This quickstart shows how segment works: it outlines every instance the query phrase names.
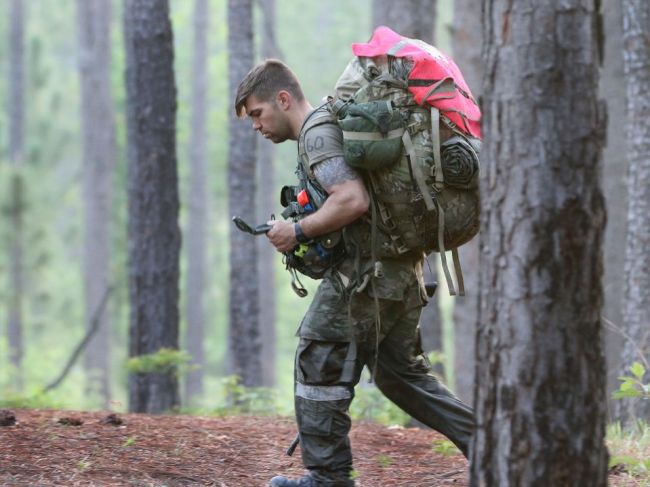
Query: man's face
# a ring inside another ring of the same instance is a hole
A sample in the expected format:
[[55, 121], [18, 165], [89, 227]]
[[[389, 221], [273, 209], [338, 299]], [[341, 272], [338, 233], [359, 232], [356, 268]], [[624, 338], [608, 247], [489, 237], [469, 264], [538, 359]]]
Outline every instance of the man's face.
[[251, 119], [253, 129], [258, 131], [266, 138], [277, 144], [286, 141], [292, 135], [287, 114], [278, 105], [275, 100], [269, 102], [259, 100], [255, 95], [250, 95], [245, 102], [245, 109], [247, 114]]

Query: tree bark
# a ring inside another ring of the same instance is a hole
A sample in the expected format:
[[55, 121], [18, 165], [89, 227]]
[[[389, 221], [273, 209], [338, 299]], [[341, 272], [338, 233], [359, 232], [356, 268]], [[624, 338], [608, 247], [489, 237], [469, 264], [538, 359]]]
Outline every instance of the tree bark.
[[[169, 6], [167, 0], [126, 0], [124, 13], [125, 43], [127, 58], [127, 87], [129, 174], [129, 234], [130, 357], [158, 352], [161, 348], [178, 349], [178, 293], [180, 234], [178, 223], [179, 203], [178, 199], [175, 136], [176, 106], [176, 91], [173, 68], [173, 37], [169, 14]], [[131, 374], [129, 378], [129, 410], [137, 412], [159, 413], [179, 405], [177, 375], [173, 372]]]
[[623, 337], [619, 329], [623, 324], [622, 314], [624, 283], [625, 238], [627, 227], [627, 192], [626, 179], [627, 167], [625, 137], [625, 92], [622, 88], [625, 83], [622, 52], [622, 17], [620, 0], [603, 0], [604, 31], [606, 32], [604, 58], [600, 86], [600, 96], [604, 98], [607, 104], [607, 144], [604, 151], [603, 180], [603, 189], [606, 196], [607, 223], [605, 231], [604, 258], [604, 301], [603, 316], [611, 325], [605, 327], [604, 339], [607, 362], [607, 387], [609, 402], [609, 410], [613, 412], [614, 404], [610, 394], [621, 384], [618, 379], [623, 351]]
[[481, 182], [482, 206], [480, 245], [481, 253], [479, 327], [477, 335], [477, 428], [472, 447], [471, 486], [606, 486], [608, 453], [605, 446], [605, 365], [601, 347], [602, 267], [602, 244], [605, 216], [603, 196], [600, 187], [602, 142], [604, 138], [605, 107], [597, 101], [599, 33], [598, 2], [577, 0], [534, 1], [484, 0], [484, 125], [485, 143]]
[[190, 405], [197, 396], [202, 396], [205, 359], [203, 343], [205, 336], [204, 327], [205, 317], [203, 300], [205, 285], [205, 272], [206, 254], [205, 250], [207, 209], [206, 180], [206, 125], [207, 93], [207, 40], [209, 9], [207, 0], [195, 0], [193, 23], [194, 27], [192, 77], [192, 111], [190, 145], [189, 150], [191, 172], [189, 194], [187, 240], [186, 315], [187, 319], [186, 340], [187, 351], [192, 357], [192, 362], [197, 368], [186, 375], [185, 403]]
[[24, 88], [25, 84], [24, 65], [24, 9], [22, 0], [11, 0], [9, 7], [9, 69], [8, 92], [9, 160], [14, 169], [9, 192], [10, 201], [9, 205], [10, 237], [8, 244], [8, 256], [9, 270], [8, 274], [9, 288], [7, 335], [10, 362], [13, 368], [13, 386], [19, 392], [24, 386], [23, 362], [24, 350], [23, 326], [24, 276], [23, 238], [24, 212], [24, 179], [21, 171], [24, 161]]
[[372, 16], [373, 28], [383, 25], [389, 27], [401, 35], [412, 38], [420, 39], [428, 43], [433, 43], [435, 38], [435, 24], [437, 0], [402, 0], [398, 2], [393, 0], [373, 0]]
[[[628, 169], [628, 194], [627, 239], [625, 257], [624, 327], [626, 338], [620, 371], [620, 375], [630, 375], [629, 368], [634, 361], [649, 363], [650, 357], [650, 320], [648, 315], [650, 308], [650, 38], [648, 34], [650, 27], [650, 4], [645, 0], [622, 0], [624, 57], [624, 68], [627, 92], [627, 121], [626, 125]], [[615, 408], [615, 417], [629, 428], [637, 418], [650, 422], [650, 401], [632, 398], [618, 401]], [[645, 382], [650, 381], [650, 370], [646, 370]]]
[[[454, 362], [455, 392], [464, 401], [469, 403], [473, 402], [476, 327], [478, 316], [479, 276], [479, 258], [478, 237], [459, 248], [459, 252], [467, 295], [454, 299]], [[454, 58], [475, 98], [479, 98], [481, 94], [482, 67], [481, 62], [481, 13], [474, 0], [455, 0], [452, 42]]]
[[[274, 387], [276, 380], [276, 303], [275, 265], [278, 254], [266, 239], [257, 239], [259, 259], [258, 263], [259, 287], [260, 332], [261, 336], [262, 385], [266, 387]], [[265, 222], [270, 218], [269, 210], [277, 206], [279, 200], [278, 190], [275, 186], [274, 167], [274, 159], [276, 154], [275, 145], [258, 134], [256, 138], [257, 148], [258, 207], [257, 222]], [[263, 58], [282, 58], [276, 37], [276, 0], [258, 0], [262, 13], [262, 24], [261, 41]]]
[[[434, 352], [444, 353], [443, 334], [442, 319], [440, 311], [438, 298], [440, 292], [444, 292], [445, 286], [440, 284], [433, 297], [429, 298], [429, 303], [422, 310], [419, 323], [420, 334], [423, 352]], [[438, 254], [432, 254], [427, 259], [423, 266], [424, 281], [427, 283], [437, 282], [437, 276], [436, 263], [438, 258]], [[444, 360], [432, 364], [432, 368], [435, 374], [445, 379], [445, 373]]]
[[[81, 114], [83, 146], [84, 254], [83, 264], [84, 286], [84, 308], [86, 329], [91, 329], [94, 315], [109, 286], [110, 242], [110, 228], [112, 197], [112, 178], [116, 155], [115, 127], [110, 79], [110, 34], [111, 0], [77, 0], [77, 11], [79, 46], [79, 66], [81, 86]], [[99, 317], [97, 331], [87, 346], [84, 357], [85, 369], [88, 374], [86, 389], [93, 392], [98, 389], [103, 405], [107, 408], [110, 395], [109, 366], [110, 346], [110, 319], [107, 311], [103, 311]]]
[[[238, 119], [234, 111], [234, 94], [240, 82], [253, 65], [252, 0], [229, 0], [228, 7], [229, 90], [231, 105], [229, 124], [229, 165], [228, 176], [229, 198], [229, 214], [241, 216], [245, 221], [252, 222], [256, 220], [256, 207], [255, 203], [256, 187], [255, 154], [256, 150], [255, 135], [250, 126], [250, 121]], [[243, 386], [260, 386], [262, 382], [261, 346], [260, 341], [259, 292], [257, 268], [257, 246], [255, 238], [238, 230], [231, 224], [230, 229], [230, 316], [229, 333], [230, 371], [240, 377]]]

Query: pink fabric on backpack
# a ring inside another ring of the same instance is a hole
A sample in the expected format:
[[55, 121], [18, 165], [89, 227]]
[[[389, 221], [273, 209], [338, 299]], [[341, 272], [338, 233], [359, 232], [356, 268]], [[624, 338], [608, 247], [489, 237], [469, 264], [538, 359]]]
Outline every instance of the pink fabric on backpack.
[[[390, 52], [394, 57], [410, 57], [414, 62], [414, 66], [409, 76], [409, 80], [431, 80], [436, 82], [444, 80], [443, 85], [449, 86], [447, 90], [443, 88], [428, 96], [425, 102], [438, 109], [453, 122], [457, 125], [458, 129], [474, 137], [481, 138], [481, 112], [472, 94], [455, 62], [436, 48], [421, 41], [404, 37], [385, 26], [380, 26], [375, 30], [371, 39], [368, 43], [352, 43], [352, 50], [355, 56], [370, 57], [386, 55]], [[424, 100], [433, 85], [433, 81], [430, 86], [409, 86], [409, 90], [418, 104], [424, 104]], [[403, 44], [396, 51], [391, 53], [397, 46], [403, 40]]]

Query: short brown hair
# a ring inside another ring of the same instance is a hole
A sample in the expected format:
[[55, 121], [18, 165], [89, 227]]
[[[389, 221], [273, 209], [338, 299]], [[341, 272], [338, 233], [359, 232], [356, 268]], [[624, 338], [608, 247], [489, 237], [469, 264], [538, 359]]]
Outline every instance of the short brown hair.
[[267, 59], [250, 70], [240, 83], [237, 90], [235, 98], [235, 111], [238, 116], [245, 116], [243, 112], [246, 101], [249, 96], [253, 95], [265, 102], [271, 101], [279, 91], [284, 90], [288, 92], [299, 102], [304, 101], [304, 95], [299, 82], [297, 78], [290, 68], [280, 61], [276, 59]]

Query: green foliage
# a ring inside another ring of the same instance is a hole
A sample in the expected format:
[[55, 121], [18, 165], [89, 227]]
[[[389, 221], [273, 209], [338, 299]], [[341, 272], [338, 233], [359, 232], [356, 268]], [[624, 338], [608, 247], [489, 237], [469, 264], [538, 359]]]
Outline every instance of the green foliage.
[[173, 373], [180, 375], [186, 373], [195, 368], [195, 366], [190, 366], [191, 357], [186, 351], [169, 348], [162, 348], [155, 353], [145, 354], [127, 359], [126, 367], [129, 372], [134, 374], [153, 373], [162, 373], [160, 374]]
[[275, 415], [280, 413], [280, 407], [278, 403], [278, 393], [275, 389], [260, 387], [247, 387], [241, 384], [240, 376], [234, 375], [222, 378], [221, 383], [223, 400], [221, 405], [211, 410], [210, 412], [219, 416], [244, 414], [261, 415]]
[[53, 398], [52, 394], [39, 392], [31, 395], [8, 394], [1, 398], [0, 399], [0, 408], [21, 409], [63, 409], [64, 405], [62, 402]]
[[393, 460], [389, 455], [381, 454], [376, 457], [377, 462], [380, 467], [385, 468], [390, 467], [393, 462]]
[[645, 382], [644, 378], [646, 371], [645, 367], [639, 362], [634, 362], [630, 369], [629, 369], [632, 375], [618, 377], [621, 382], [618, 390], [614, 391], [612, 395], [613, 399], [636, 398], [650, 400], [650, 382]]
[[353, 401], [350, 410], [351, 417], [355, 420], [359, 420], [376, 422], [385, 425], [399, 425], [406, 426], [410, 420], [410, 416], [408, 415], [386, 398], [381, 393], [375, 386], [370, 387], [357, 387], [355, 399]]
[[126, 448], [135, 445], [137, 437], [135, 436], [131, 436], [127, 438], [121, 446]]
[[607, 433], [607, 444], [611, 454], [609, 462], [609, 468], [618, 466], [635, 479], [635, 485], [650, 485], [650, 424], [640, 420], [632, 430], [625, 430], [617, 423], [609, 426]]
[[461, 453], [459, 449], [449, 440], [437, 439], [433, 441], [433, 451], [437, 454], [445, 456], [453, 456]]

